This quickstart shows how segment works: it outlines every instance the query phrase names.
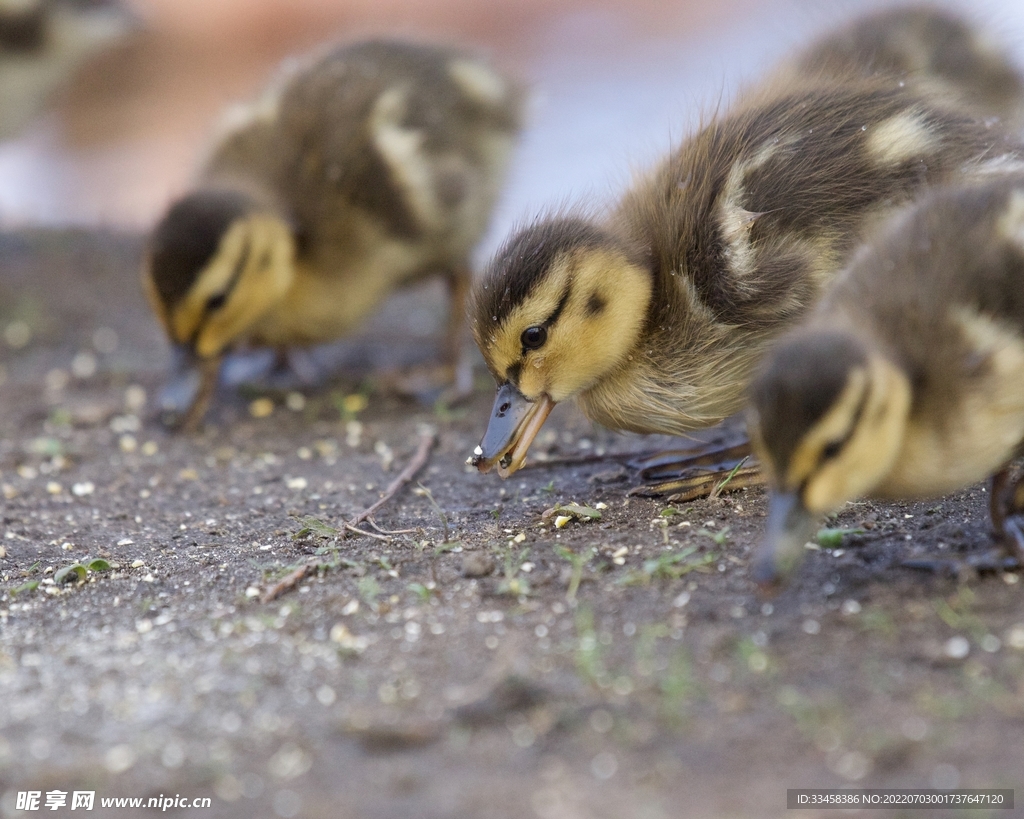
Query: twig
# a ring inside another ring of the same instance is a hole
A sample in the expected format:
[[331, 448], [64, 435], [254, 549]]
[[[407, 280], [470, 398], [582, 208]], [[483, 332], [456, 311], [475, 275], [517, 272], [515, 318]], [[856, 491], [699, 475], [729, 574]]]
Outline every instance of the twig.
[[374, 530], [382, 535], [393, 536], [417, 533], [418, 529], [414, 528], [399, 530], [386, 530], [380, 527], [372, 518], [368, 518], [367, 521]]
[[264, 604], [271, 602], [284, 593], [294, 588], [304, 578], [307, 573], [315, 564], [311, 562], [307, 562], [294, 570], [264, 592], [259, 601]]
[[[391, 540], [388, 535], [378, 528], [370, 516], [396, 495], [403, 486], [410, 481], [426, 462], [435, 441], [434, 432], [422, 434], [417, 450], [413, 457], [405, 468], [387, 488], [382, 496], [378, 501], [343, 524], [342, 528], [360, 535], [381, 540]], [[309, 572], [317, 567], [319, 560], [313, 559], [298, 567], [264, 592], [260, 599], [261, 603], [269, 603], [296, 586]], [[373, 527], [383, 533], [377, 534], [358, 528], [357, 524], [367, 519]]]
[[384, 541], [390, 541], [391, 537], [382, 534], [378, 534], [361, 529], [348, 523], [343, 524], [345, 530], [367, 537]]
[[435, 441], [435, 434], [431, 432], [421, 434], [419, 445], [413, 457], [404, 469], [387, 488], [379, 500], [346, 522], [346, 528], [353, 527], [366, 520], [396, 495], [401, 488], [412, 479], [415, 475], [425, 464]]

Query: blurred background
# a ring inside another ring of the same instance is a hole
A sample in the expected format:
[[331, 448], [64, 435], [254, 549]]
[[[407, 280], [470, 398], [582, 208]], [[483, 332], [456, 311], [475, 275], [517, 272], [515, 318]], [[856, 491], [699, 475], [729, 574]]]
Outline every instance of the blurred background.
[[[830, 3], [799, 0], [496, 0], [123, 0], [125, 30], [99, 48], [48, 98], [46, 109], [0, 141], [0, 226], [81, 225], [134, 230], [149, 228], [169, 201], [189, 187], [219, 112], [229, 103], [245, 99], [261, 88], [282, 58], [329, 40], [351, 40], [380, 33], [462, 45], [487, 53], [499, 65], [522, 77], [533, 90], [529, 123], [483, 253], [489, 252], [515, 220], [571, 200], [607, 199], [627, 181], [631, 171], [664, 152], [705, 113], [729, 98], [736, 88], [815, 31], [879, 4], [852, 0]], [[991, 0], [962, 9], [1001, 36], [1024, 65], [1024, 2]], [[0, 0], [0, 9], [30, 5], [30, 0]]]

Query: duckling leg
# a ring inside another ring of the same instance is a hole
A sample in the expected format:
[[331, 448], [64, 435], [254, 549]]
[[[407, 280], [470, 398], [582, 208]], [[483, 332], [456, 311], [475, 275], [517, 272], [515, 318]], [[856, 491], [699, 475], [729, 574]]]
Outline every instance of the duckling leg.
[[1008, 465], [995, 474], [992, 478], [990, 489], [990, 512], [994, 530], [1001, 541], [1002, 549], [1002, 568], [1024, 568], [1024, 472], [1011, 482], [1011, 469]]
[[662, 451], [633, 460], [629, 465], [638, 470], [643, 484], [630, 490], [629, 495], [655, 496], [668, 495], [671, 502], [685, 502], [708, 496], [713, 497], [723, 492], [764, 484], [758, 462], [754, 459], [749, 440], [742, 428], [741, 419], [735, 417], [727, 420], [688, 445], [682, 448]]

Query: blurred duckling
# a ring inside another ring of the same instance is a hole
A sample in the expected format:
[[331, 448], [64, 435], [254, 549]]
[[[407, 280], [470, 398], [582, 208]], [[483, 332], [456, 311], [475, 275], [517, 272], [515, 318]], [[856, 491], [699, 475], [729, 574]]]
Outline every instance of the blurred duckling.
[[810, 75], [843, 79], [851, 75], [892, 77], [909, 85], [918, 93], [931, 93], [962, 110], [971, 112], [980, 117], [998, 119], [1005, 127], [1019, 129], [1024, 123], [1024, 78], [1006, 51], [985, 32], [947, 10], [929, 6], [910, 6], [866, 15], [822, 38], [785, 65], [776, 76], [776, 81], [783, 82]]
[[[768, 586], [782, 581], [796, 566], [819, 517], [858, 497], [921, 498], [940, 496], [1000, 472], [999, 484], [1005, 484], [1004, 467], [1024, 445], [1024, 192], [1024, 174], [964, 188], [935, 191], [864, 246], [803, 326], [786, 336], [767, 357], [751, 386], [750, 431], [771, 488], [766, 540], [755, 561], [754, 579]], [[1004, 493], [998, 490], [992, 497], [995, 526], [1007, 532], [1006, 550], [1016, 565], [1024, 555], [1023, 521], [1010, 506], [1011, 525], [1005, 525]]]
[[144, 266], [144, 280], [152, 306], [175, 347], [176, 372], [160, 400], [168, 421], [193, 428], [205, 412], [225, 352], [240, 344], [285, 349], [329, 341], [350, 332], [397, 287], [435, 273], [448, 278], [453, 300], [446, 342], [453, 359], [461, 346], [464, 296], [469, 284], [469, 254], [486, 227], [520, 126], [522, 95], [516, 85], [481, 60], [453, 50], [393, 41], [372, 41], [334, 49], [284, 73], [255, 104], [234, 114], [205, 167], [196, 188], [171, 206], [152, 234]]
[[550, 410], [559, 402], [574, 399], [588, 418], [612, 429], [678, 435], [715, 424], [739, 410], [751, 372], [770, 342], [812, 306], [869, 228], [932, 185], [961, 182], [1013, 166], [1024, 167], [1024, 150], [1002, 131], [890, 77], [853, 74], [842, 81], [835, 77], [773, 84], [745, 95], [733, 110], [705, 125], [651, 172], [639, 178], [606, 216], [556, 215], [522, 229], [506, 241], [473, 291], [472, 322], [475, 338], [499, 387], [488, 427], [470, 462], [485, 472], [496, 465], [502, 477], [517, 471]]
[[112, 45], [130, 33], [136, 26], [130, 15], [119, 3], [101, 0], [0, 0], [0, 139], [10, 139], [42, 109], [48, 98], [62, 82], [66, 81], [87, 58]]

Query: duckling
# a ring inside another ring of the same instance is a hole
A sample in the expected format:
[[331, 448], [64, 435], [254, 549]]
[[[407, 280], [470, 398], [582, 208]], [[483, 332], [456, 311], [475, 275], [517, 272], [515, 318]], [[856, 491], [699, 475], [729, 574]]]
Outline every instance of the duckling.
[[488, 427], [470, 462], [484, 473], [495, 465], [504, 477], [521, 467], [531, 442], [555, 404], [573, 398], [589, 419], [614, 429], [678, 435], [717, 423], [740, 409], [750, 374], [768, 345], [812, 305], [870, 228], [931, 185], [959, 182], [1024, 163], [1024, 150], [1001, 130], [891, 77], [853, 72], [846, 78], [813, 76], [770, 85], [745, 95], [732, 111], [706, 124], [652, 171], [640, 177], [604, 217], [559, 213], [516, 232], [500, 249], [472, 294], [474, 336], [499, 387]]
[[128, 12], [116, 2], [89, 0], [0, 0], [0, 133], [0, 139], [10, 139], [38, 113], [54, 90], [71, 75], [89, 57], [126, 36], [135, 26]]
[[1024, 122], [1024, 81], [1018, 68], [1000, 46], [985, 33], [946, 10], [928, 6], [911, 6], [869, 14], [824, 37], [786, 64], [776, 77], [779, 82], [809, 74], [842, 79], [852, 74], [892, 76], [910, 85], [920, 93], [930, 93], [980, 117], [998, 119], [1006, 126], [1019, 129]]
[[464, 296], [469, 282], [468, 256], [485, 229], [520, 126], [523, 93], [515, 83], [479, 59], [454, 50], [394, 41], [371, 41], [332, 49], [284, 72], [254, 105], [233, 114], [201, 173], [197, 187], [171, 206], [151, 236], [142, 274], [151, 305], [175, 347], [176, 373], [160, 400], [169, 420], [192, 428], [204, 414], [225, 352], [240, 345], [281, 349], [330, 341], [350, 332], [396, 288], [435, 273], [448, 278], [453, 302], [447, 336], [451, 358], [460, 348]]
[[[922, 498], [943, 495], [997, 473], [997, 486], [1006, 485], [1005, 465], [1024, 450], [1024, 197], [1024, 174], [964, 187], [938, 190], [919, 201], [861, 248], [805, 323], [785, 337], [767, 357], [751, 385], [750, 433], [771, 487], [766, 539], [755, 560], [754, 578], [765, 586], [777, 584], [794, 570], [818, 517], [857, 497]], [[992, 496], [995, 526], [1011, 535], [1004, 542], [1012, 563], [1019, 565], [1024, 554], [1019, 503], [1009, 500], [1012, 525], [1006, 525], [1005, 493], [997, 490]]]

